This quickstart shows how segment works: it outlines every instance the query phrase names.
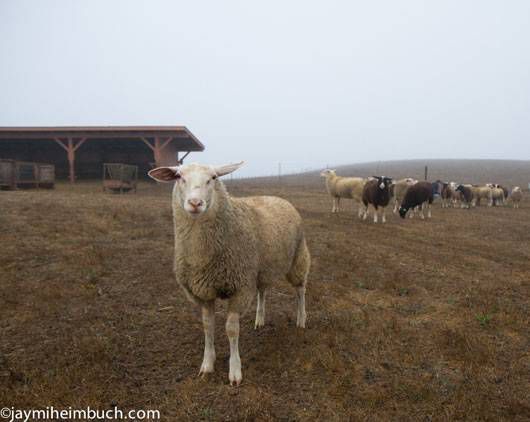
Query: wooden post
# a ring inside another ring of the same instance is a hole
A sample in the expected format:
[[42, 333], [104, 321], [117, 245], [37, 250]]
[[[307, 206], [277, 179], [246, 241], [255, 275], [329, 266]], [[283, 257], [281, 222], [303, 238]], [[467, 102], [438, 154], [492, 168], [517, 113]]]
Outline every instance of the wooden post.
[[71, 183], [75, 183], [75, 153], [80, 146], [86, 141], [86, 138], [81, 139], [75, 144], [73, 138], [67, 138], [67, 142], [66, 144], [59, 138], [53, 138], [62, 148], [66, 150], [67, 154], [67, 158], [69, 163], [69, 179]]
[[75, 152], [72, 138], [68, 138], [67, 151], [67, 156], [69, 164], [69, 175], [70, 183], [75, 183]]
[[163, 143], [161, 142], [160, 138], [156, 137], [154, 139], [154, 143], [152, 144], [145, 138], [142, 137], [141, 140], [153, 151], [155, 163], [155, 166], [158, 167], [162, 165], [162, 151], [169, 143], [173, 138], [171, 137], [167, 138]]
[[428, 166], [425, 166], [424, 173], [424, 180], [426, 181], [428, 177]]

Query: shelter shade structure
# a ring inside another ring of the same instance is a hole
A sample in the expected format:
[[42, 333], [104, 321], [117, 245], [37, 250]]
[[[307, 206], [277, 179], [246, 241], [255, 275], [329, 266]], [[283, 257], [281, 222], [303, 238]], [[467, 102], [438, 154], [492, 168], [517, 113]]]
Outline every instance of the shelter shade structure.
[[[204, 146], [185, 126], [115, 126], [95, 127], [0, 127], [0, 158], [30, 161], [48, 162], [56, 166], [58, 176], [67, 177], [73, 184], [77, 178], [100, 178], [103, 162], [119, 162], [138, 165], [141, 173], [146, 174], [152, 167], [179, 164], [191, 152], [204, 151]], [[179, 153], [185, 154], [179, 158]]]

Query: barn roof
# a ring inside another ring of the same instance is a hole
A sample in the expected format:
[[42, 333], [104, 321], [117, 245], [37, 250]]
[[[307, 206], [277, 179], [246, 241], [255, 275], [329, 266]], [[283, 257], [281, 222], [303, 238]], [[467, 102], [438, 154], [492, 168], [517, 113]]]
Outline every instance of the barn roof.
[[18, 140], [69, 138], [98, 139], [110, 140], [152, 138], [174, 138], [179, 151], [203, 151], [205, 147], [185, 126], [59, 126], [57, 127], [0, 127], [0, 140]]

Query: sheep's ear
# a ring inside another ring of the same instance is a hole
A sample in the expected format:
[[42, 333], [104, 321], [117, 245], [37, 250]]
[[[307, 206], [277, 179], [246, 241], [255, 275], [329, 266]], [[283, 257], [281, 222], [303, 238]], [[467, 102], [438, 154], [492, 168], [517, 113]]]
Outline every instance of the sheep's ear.
[[242, 160], [241, 162], [232, 164], [218, 166], [214, 166], [214, 170], [216, 174], [220, 177], [233, 172], [242, 166], [244, 163]]
[[148, 172], [148, 176], [159, 182], [169, 182], [173, 181], [177, 179], [178, 171], [178, 166], [173, 167], [160, 167], [153, 169]]

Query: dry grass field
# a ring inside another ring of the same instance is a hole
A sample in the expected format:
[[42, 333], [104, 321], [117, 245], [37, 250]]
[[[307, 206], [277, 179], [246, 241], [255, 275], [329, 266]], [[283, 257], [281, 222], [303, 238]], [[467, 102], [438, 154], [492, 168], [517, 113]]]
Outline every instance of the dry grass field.
[[308, 328], [303, 331], [295, 328], [295, 297], [289, 285], [282, 280], [269, 296], [266, 327], [256, 332], [253, 328], [254, 308], [243, 317], [240, 341], [244, 380], [239, 389], [228, 386], [228, 344], [224, 331], [224, 304], [218, 307], [216, 338], [217, 356], [216, 373], [205, 380], [197, 377], [202, 358], [203, 336], [199, 311], [185, 299], [172, 276], [172, 228], [169, 189], [144, 182], [136, 195], [103, 195], [98, 184], [58, 185], [54, 191], [0, 192], [0, 405], [17, 408], [68, 407], [159, 409], [164, 421], [227, 420], [419, 421], [458, 420], [521, 421], [530, 419], [530, 201], [527, 193], [520, 209], [479, 207], [471, 210], [434, 208], [432, 221], [402, 220], [393, 215], [385, 226], [356, 220], [350, 206], [338, 216], [329, 213], [331, 205], [320, 180], [305, 187], [234, 181], [229, 188], [234, 195], [274, 194], [290, 199], [303, 215], [312, 262], [307, 294]]

